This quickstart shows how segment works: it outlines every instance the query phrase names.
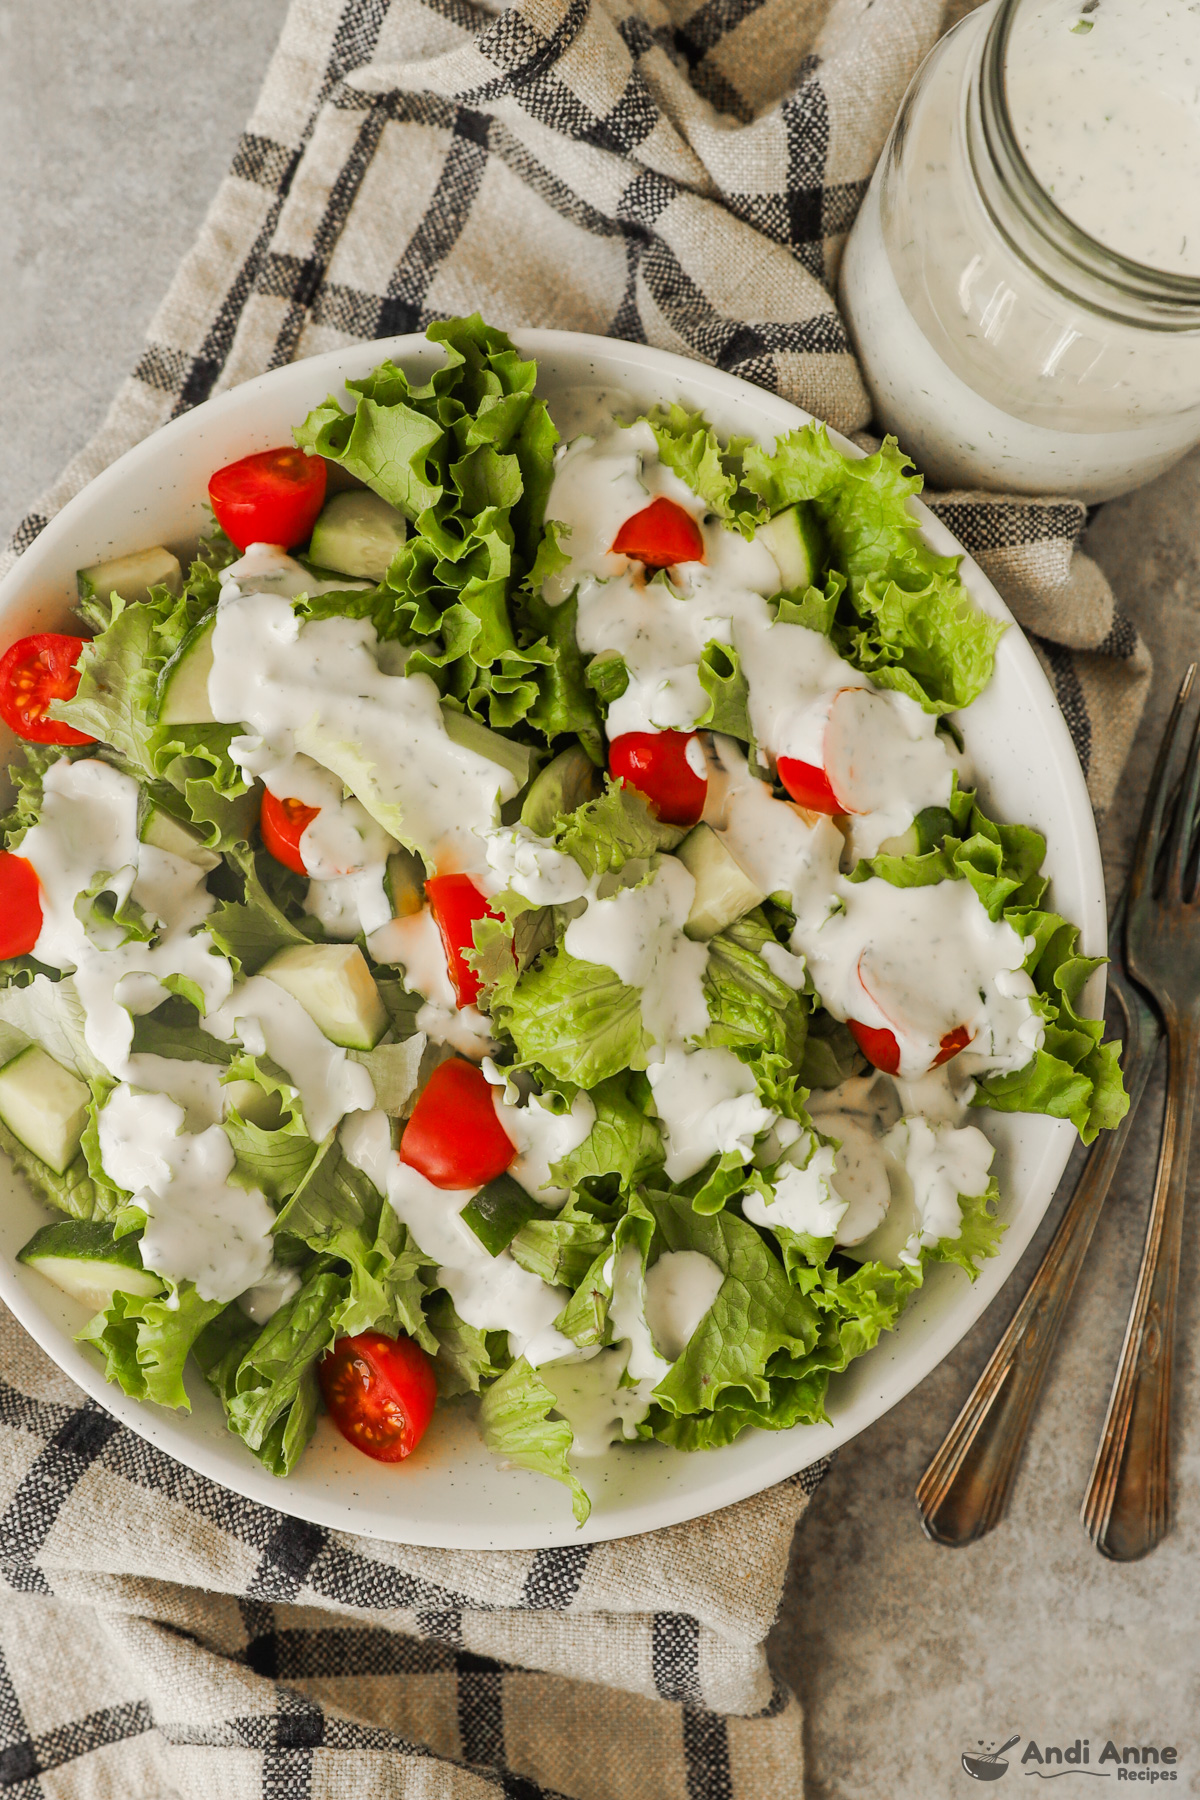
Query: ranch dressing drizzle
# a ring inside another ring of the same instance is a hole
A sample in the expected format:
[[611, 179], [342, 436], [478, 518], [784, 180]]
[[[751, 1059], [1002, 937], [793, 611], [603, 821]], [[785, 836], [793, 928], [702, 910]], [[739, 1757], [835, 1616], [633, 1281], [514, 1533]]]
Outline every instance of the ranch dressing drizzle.
[[645, 1317], [655, 1344], [669, 1362], [677, 1361], [713, 1304], [724, 1282], [724, 1273], [713, 1260], [696, 1251], [666, 1251], [650, 1266], [645, 1277]]
[[793, 804], [774, 798], [767, 783], [751, 774], [745, 754], [735, 740], [725, 736], [704, 734], [708, 765], [708, 787], [703, 816], [757, 887], [767, 894], [779, 894], [790, 900], [798, 918], [814, 928], [821, 924], [834, 904], [844, 840], [833, 822], [824, 816], [810, 821]]
[[[40, 883], [43, 920], [34, 955], [49, 966], [74, 974], [75, 987], [85, 1012], [84, 1036], [90, 1051], [117, 1078], [137, 1079], [129, 1060], [133, 1034], [132, 1012], [150, 1012], [168, 996], [162, 980], [176, 974], [195, 982], [210, 1007], [218, 1006], [233, 988], [229, 962], [217, 954], [208, 932], [198, 929], [215, 903], [206, 891], [204, 872], [194, 863], [138, 842], [138, 784], [97, 758], [56, 762], [45, 772], [41, 818], [26, 834], [19, 852], [34, 866]], [[95, 943], [74, 911], [76, 900], [103, 873], [119, 900], [130, 898], [162, 925], [155, 942], [121, 941], [121, 928], [99, 928]]]
[[287, 1075], [296, 1088], [307, 1129], [314, 1140], [321, 1141], [346, 1113], [375, 1108], [375, 1090], [367, 1069], [349, 1059], [345, 1050], [328, 1040], [298, 1001], [270, 978], [259, 975], [238, 986], [224, 1006], [208, 1014], [200, 1023], [205, 1031], [222, 1042], [239, 1040], [250, 1055], [268, 1055]]
[[495, 1088], [493, 1099], [498, 1119], [519, 1153], [506, 1171], [547, 1208], [560, 1207], [568, 1198], [569, 1190], [552, 1182], [551, 1167], [584, 1142], [596, 1121], [595, 1107], [586, 1092], [579, 1091], [566, 1111], [556, 1112], [550, 1097], [532, 1093], [525, 1098], [517, 1084], [509, 1080], [507, 1074], [486, 1057], [482, 1070]]
[[745, 1162], [751, 1159], [755, 1137], [775, 1123], [776, 1113], [764, 1107], [758, 1097], [754, 1074], [730, 1049], [719, 1047], [689, 1051], [672, 1043], [661, 1061], [651, 1064], [647, 1071], [664, 1137], [667, 1178], [681, 1182], [700, 1170], [712, 1156], [735, 1150]]
[[708, 946], [691, 942], [681, 933], [695, 894], [695, 880], [679, 860], [665, 856], [642, 887], [621, 889], [610, 898], [593, 900], [586, 912], [569, 923], [562, 943], [570, 956], [612, 969], [623, 983], [640, 990], [643, 1025], [649, 1038], [658, 1046], [699, 1036], [708, 1026], [709, 1014], [702, 981], [708, 958]]
[[217, 1124], [195, 1135], [187, 1133], [183, 1108], [163, 1094], [135, 1095], [124, 1082], [116, 1088], [99, 1114], [98, 1133], [102, 1165], [112, 1180], [132, 1192], [132, 1203], [148, 1215], [140, 1247], [144, 1265], [175, 1283], [192, 1280], [202, 1299], [228, 1301], [263, 1280], [271, 1267], [273, 1211], [260, 1191], [231, 1182], [236, 1160], [229, 1139]]
[[368, 621], [335, 617], [303, 623], [286, 598], [262, 593], [242, 595], [234, 584], [222, 597], [213, 631], [213, 666], [208, 679], [209, 702], [216, 719], [245, 724], [256, 737], [234, 740], [230, 750], [235, 759], [267, 752], [276, 763], [300, 751], [337, 775], [388, 833], [419, 851], [429, 866], [441, 869], [470, 868], [479, 860], [478, 835], [492, 825], [498, 802], [516, 794], [516, 779], [512, 772], [450, 741], [440, 712], [438, 691], [430, 676], [385, 674], [378, 664], [378, 637]]
[[402, 967], [407, 989], [424, 997], [424, 1004], [416, 1013], [415, 1027], [435, 1043], [447, 1043], [476, 1062], [496, 1048], [488, 1020], [473, 1004], [459, 1009], [447, 967], [443, 942], [431, 909], [427, 905], [420, 912], [393, 919], [370, 935], [368, 950], [375, 961]]
[[1006, 57], [1006, 95], [1021, 147], [1040, 183], [1070, 219], [1111, 249], [1153, 268], [1200, 276], [1200, 222], [1196, 221], [1194, 198], [1200, 187], [1200, 14], [1189, 0], [1104, 0], [1088, 8], [1073, 0], [1029, 0], [1017, 13]]
[[835, 889], [843, 905], [815, 928], [799, 922], [791, 943], [806, 956], [815, 986], [828, 1010], [837, 1018], [892, 1031], [900, 1048], [900, 1074], [907, 1080], [924, 1074], [930, 1067], [946, 1034], [965, 1026], [972, 1040], [957, 1058], [963, 1073], [1022, 1069], [1041, 1045], [1045, 1030], [1032, 1004], [1036, 988], [1024, 969], [1025, 943], [1006, 922], [991, 922], [968, 881], [947, 880], [927, 887], [902, 889], [876, 877], [858, 884], [840, 878]]

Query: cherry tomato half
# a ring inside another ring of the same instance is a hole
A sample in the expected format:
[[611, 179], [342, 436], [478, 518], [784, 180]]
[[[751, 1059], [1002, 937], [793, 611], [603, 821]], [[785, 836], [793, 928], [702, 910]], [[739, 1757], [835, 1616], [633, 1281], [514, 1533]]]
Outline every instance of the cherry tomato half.
[[75, 745], [95, 742], [94, 738], [46, 715], [52, 701], [72, 699], [78, 687], [80, 676], [77, 664], [86, 640], [65, 634], [41, 633], [18, 640], [0, 657], [0, 717], [18, 736], [33, 742]]
[[291, 548], [306, 542], [324, 502], [327, 472], [324, 461], [289, 445], [250, 455], [215, 472], [208, 484], [209, 499], [218, 523], [238, 549], [244, 552], [251, 543], [269, 543]]
[[379, 1462], [402, 1461], [415, 1449], [430, 1422], [436, 1402], [436, 1383], [431, 1360], [420, 1346], [408, 1337], [393, 1338], [373, 1330], [338, 1340], [320, 1362], [318, 1373], [322, 1392], [333, 1421], [342, 1436], [357, 1449]]
[[429, 877], [425, 884], [426, 893], [442, 939], [449, 973], [459, 1009], [474, 1004], [480, 993], [481, 983], [479, 977], [466, 963], [463, 952], [474, 948], [473, 930], [476, 920], [486, 917], [498, 918], [485, 897], [469, 876], [461, 873]]
[[692, 760], [703, 764], [703, 755], [694, 731], [629, 732], [611, 741], [609, 752], [609, 769], [614, 778], [623, 779], [643, 793], [663, 823], [684, 826], [692, 826], [701, 818], [707, 793], [707, 774], [698, 774]]
[[[900, 1070], [900, 1044], [892, 1031], [886, 1028], [873, 1028], [849, 1019], [847, 1024], [859, 1047], [872, 1065], [886, 1073], [894, 1075]], [[936, 1068], [948, 1062], [971, 1042], [971, 1036], [966, 1027], [957, 1027], [941, 1037], [939, 1050], [930, 1067]]]
[[807, 810], [830, 815], [843, 812], [824, 769], [794, 758], [780, 757], [776, 763], [780, 781], [791, 798]]
[[273, 858], [302, 877], [307, 874], [300, 847], [300, 840], [307, 827], [321, 810], [294, 798], [280, 799], [264, 788], [259, 823], [264, 845]]
[[629, 556], [656, 570], [689, 561], [702, 561], [704, 557], [704, 539], [695, 518], [675, 501], [660, 496], [623, 523], [611, 547], [612, 552]]
[[477, 1066], [458, 1057], [438, 1065], [417, 1100], [400, 1142], [399, 1157], [433, 1185], [447, 1190], [479, 1187], [504, 1172], [517, 1154], [495, 1111], [492, 1086]]
[[43, 918], [38, 878], [28, 860], [14, 853], [0, 852], [0, 960], [28, 954], [34, 949], [41, 932]]

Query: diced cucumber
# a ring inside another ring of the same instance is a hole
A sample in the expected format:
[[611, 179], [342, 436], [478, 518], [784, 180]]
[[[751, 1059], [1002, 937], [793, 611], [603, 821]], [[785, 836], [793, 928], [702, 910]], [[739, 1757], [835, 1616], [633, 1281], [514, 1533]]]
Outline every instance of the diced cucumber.
[[163, 1280], [143, 1267], [138, 1242], [132, 1235], [115, 1239], [111, 1225], [100, 1221], [69, 1220], [44, 1226], [18, 1254], [18, 1260], [37, 1270], [69, 1296], [84, 1303], [93, 1315], [108, 1308], [116, 1291], [146, 1297], [163, 1292]]
[[581, 745], [575, 744], [555, 758], [532, 782], [521, 809], [520, 820], [532, 831], [541, 837], [550, 835], [556, 818], [599, 796], [603, 786], [602, 774]]
[[424, 904], [424, 865], [419, 857], [402, 847], [387, 858], [384, 879], [385, 892], [394, 917], [406, 917], [420, 912]]
[[545, 1209], [510, 1175], [503, 1173], [484, 1186], [467, 1204], [460, 1215], [492, 1256], [498, 1256], [531, 1219], [545, 1215]]
[[825, 558], [825, 549], [821, 529], [809, 505], [800, 501], [777, 514], [765, 524], [758, 527], [756, 536], [765, 543], [779, 566], [782, 590], [803, 590], [818, 583]]
[[353, 944], [308, 944], [291, 946], [275, 954], [259, 972], [293, 995], [329, 1040], [347, 1049], [371, 1050], [388, 1028], [389, 1018], [362, 952]]
[[879, 853], [897, 857], [921, 855], [938, 848], [946, 836], [955, 833], [957, 829], [953, 816], [946, 808], [932, 806], [922, 810], [906, 830], [883, 841], [879, 847]]
[[77, 584], [81, 599], [99, 598], [106, 601], [114, 590], [129, 604], [146, 601], [153, 586], [166, 586], [175, 596], [182, 592], [183, 576], [179, 560], [163, 546], [154, 547], [98, 562], [77, 571]]
[[392, 560], [405, 541], [407, 526], [402, 514], [369, 489], [350, 489], [337, 494], [327, 501], [314, 526], [307, 558], [319, 567], [353, 577], [365, 577], [377, 582], [383, 579]]
[[213, 666], [213, 642], [214, 614], [201, 621], [186, 637], [159, 677], [157, 693], [159, 723], [167, 725], [205, 724], [215, 722], [208, 696], [208, 678]]
[[265, 1090], [255, 1082], [248, 1080], [235, 1080], [223, 1084], [222, 1091], [225, 1113], [235, 1110], [244, 1121], [265, 1130], [274, 1130], [281, 1121], [283, 1108], [280, 1095]]
[[37, 1046], [30, 1044], [0, 1070], [0, 1118], [20, 1141], [56, 1173], [62, 1175], [78, 1153], [91, 1095], [88, 1086]]
[[457, 745], [489, 760], [510, 771], [516, 779], [518, 787], [523, 787], [530, 781], [536, 762], [536, 752], [532, 747], [503, 737], [468, 714], [443, 703], [441, 709], [447, 736]]
[[683, 930], [688, 937], [698, 941], [706, 941], [762, 902], [767, 896], [755, 886], [717, 833], [701, 822], [679, 844], [676, 853], [696, 880], [695, 897]]
[[151, 805], [145, 816], [140, 833], [142, 842], [183, 859], [207, 872], [217, 867], [221, 861], [220, 855], [207, 848], [195, 828], [179, 820], [159, 807]]

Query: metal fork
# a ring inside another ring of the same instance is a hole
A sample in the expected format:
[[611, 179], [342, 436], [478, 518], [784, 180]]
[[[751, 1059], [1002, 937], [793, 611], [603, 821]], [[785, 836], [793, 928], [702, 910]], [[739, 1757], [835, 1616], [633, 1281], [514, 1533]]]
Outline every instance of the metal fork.
[[1130, 1099], [1129, 1111], [1115, 1131], [1104, 1133], [1094, 1144], [1074, 1191], [1029, 1288], [976, 1385], [915, 1490], [918, 1509], [926, 1535], [943, 1546], [960, 1547], [979, 1539], [998, 1524], [1005, 1514], [1059, 1332], [1162, 1037], [1160, 1022], [1138, 989], [1125, 979], [1119, 962], [1125, 909], [1122, 901], [1113, 920], [1109, 990], [1119, 1001], [1125, 1019], [1123, 1072]]
[[[1125, 939], [1127, 969], [1157, 1002], [1165, 1023], [1168, 1048], [1167, 1092], [1157, 1175], [1140, 1266], [1124, 1342], [1098, 1450], [1080, 1516], [1097, 1549], [1114, 1560], [1135, 1561], [1153, 1549], [1171, 1527], [1171, 1407], [1176, 1307], [1183, 1217], [1200, 1056], [1200, 922], [1195, 847], [1200, 781], [1200, 722], [1198, 718], [1169, 827], [1167, 782], [1162, 778], [1152, 788], [1143, 815], [1129, 888]], [[1183, 679], [1160, 754], [1159, 775], [1169, 768], [1196, 670], [1192, 664]]]

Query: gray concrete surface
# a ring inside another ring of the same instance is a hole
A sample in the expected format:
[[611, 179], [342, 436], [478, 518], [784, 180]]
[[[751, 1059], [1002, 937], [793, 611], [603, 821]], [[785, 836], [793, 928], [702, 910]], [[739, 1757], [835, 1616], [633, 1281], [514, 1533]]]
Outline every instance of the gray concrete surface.
[[[1196, 1478], [1200, 1444], [1194, 1352], [1198, 1315], [1197, 1232], [1189, 1230], [1180, 1330], [1178, 1525], [1171, 1539], [1141, 1566], [1113, 1567], [1094, 1554], [1076, 1521], [1123, 1330], [1153, 1172], [1160, 1084], [1151, 1090], [1080, 1286], [1008, 1521], [971, 1551], [940, 1551], [921, 1537], [911, 1491], [1007, 1320], [1053, 1227], [1057, 1206], [993, 1311], [923, 1386], [841, 1454], [797, 1536], [790, 1582], [772, 1644], [777, 1667], [806, 1698], [810, 1800], [918, 1800], [967, 1791], [959, 1753], [1012, 1734], [1061, 1745], [1089, 1737], [1094, 1768], [1102, 1743], [1179, 1745], [1177, 1793], [1200, 1793], [1200, 1494]], [[143, 330], [229, 159], [286, 9], [281, 0], [10, 0], [0, 6], [0, 372], [0, 532], [6, 531], [99, 422], [110, 395], [136, 356]], [[1092, 530], [1090, 546], [1155, 648], [1155, 695], [1122, 794], [1103, 830], [1109, 871], [1120, 872], [1170, 688], [1200, 641], [1200, 572], [1194, 522], [1200, 509], [1200, 458], [1138, 495], [1104, 509]]]

